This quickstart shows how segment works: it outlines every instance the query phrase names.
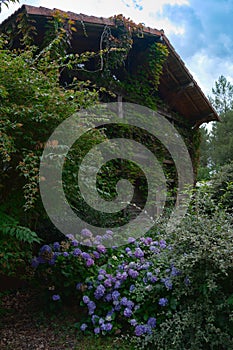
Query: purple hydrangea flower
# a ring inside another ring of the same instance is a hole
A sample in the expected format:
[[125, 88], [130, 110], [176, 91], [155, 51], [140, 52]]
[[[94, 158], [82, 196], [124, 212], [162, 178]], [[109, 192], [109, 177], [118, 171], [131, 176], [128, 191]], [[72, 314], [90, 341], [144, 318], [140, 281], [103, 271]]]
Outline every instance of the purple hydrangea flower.
[[97, 247], [98, 252], [103, 254], [106, 253], [106, 249], [104, 245], [99, 244]]
[[120, 298], [120, 293], [118, 291], [114, 291], [112, 294], [112, 298], [114, 301], [118, 300], [119, 296]]
[[163, 278], [162, 277], [161, 282], [163, 282], [165, 286], [168, 290], [172, 289], [172, 285], [173, 287], [171, 279], [168, 277], [165, 278]]
[[108, 302], [110, 302], [112, 299], [112, 295], [109, 293], [105, 296], [105, 300]]
[[124, 312], [124, 316], [127, 317], [131, 317], [132, 315], [132, 310], [128, 308], [125, 308]]
[[137, 325], [135, 328], [135, 334], [136, 336], [140, 336], [144, 334], [145, 332], [145, 326], [143, 325]]
[[181, 274], [181, 271], [176, 268], [177, 267], [172, 266], [171, 272], [171, 276], [177, 276]]
[[79, 248], [75, 248], [77, 249], [74, 249], [73, 254], [74, 256], [78, 256], [82, 253], [80, 249]]
[[60, 250], [60, 246], [59, 242], [54, 242], [53, 247], [55, 251], [59, 251]]
[[53, 295], [52, 298], [53, 301], [59, 301], [60, 299], [60, 295], [56, 294], [58, 295]]
[[93, 314], [95, 309], [96, 309], [96, 305], [93, 301], [89, 301], [87, 305], [88, 306], [89, 314], [90, 315], [92, 315]]
[[70, 256], [69, 255], [69, 253], [67, 252], [63, 252], [63, 256], [66, 257]]
[[153, 283], [157, 282], [158, 279], [157, 276], [153, 276], [150, 278], [150, 282]]
[[128, 274], [130, 277], [134, 279], [138, 277], [139, 275], [139, 274], [136, 270], [130, 269], [129, 268]]
[[109, 230], [106, 230], [106, 234], [111, 235], [113, 235], [113, 231]]
[[125, 297], [123, 297], [120, 301], [121, 305], [122, 305], [126, 306], [128, 301], [129, 300]]
[[166, 241], [164, 240], [160, 240], [159, 242], [159, 246], [163, 249], [166, 248]]
[[112, 280], [109, 278], [104, 281], [104, 286], [107, 287], [111, 287], [112, 285]]
[[94, 295], [97, 300], [99, 299], [104, 295], [105, 291], [105, 287], [103, 285], [99, 285], [96, 289], [94, 293]]
[[84, 331], [87, 329], [87, 324], [83, 323], [80, 327], [81, 330]]
[[92, 319], [91, 317], [92, 321], [93, 325], [94, 324], [99, 320], [99, 316], [95, 315], [92, 315]]
[[96, 327], [95, 329], [94, 327], [94, 332], [95, 334], [99, 334], [100, 332], [100, 327]]
[[142, 248], [137, 248], [136, 247], [135, 252], [134, 254], [136, 258], [142, 258], [144, 256], [144, 252], [140, 249]]
[[96, 251], [93, 251], [93, 254], [96, 259], [99, 259], [100, 258], [100, 254]]
[[89, 230], [85, 228], [86, 229], [82, 229], [81, 232], [82, 237], [87, 238], [91, 238], [92, 236], [92, 232]]
[[147, 325], [151, 327], [151, 328], [155, 328], [156, 324], [156, 318], [152, 317], [150, 317], [147, 322]]
[[130, 244], [135, 242], [137, 240], [135, 238], [131, 237], [128, 238], [128, 243]]
[[83, 297], [83, 302], [86, 304], [88, 304], [90, 301], [89, 297], [85, 295]]
[[134, 302], [133, 302], [130, 300], [128, 300], [126, 306], [127, 304], [127, 308], [132, 309], [134, 306]]
[[115, 305], [115, 309], [116, 311], [120, 311], [121, 310], [121, 306], [119, 302], [118, 304]]
[[132, 319], [131, 318], [130, 323], [132, 326], [136, 326], [137, 324], [137, 323], [136, 319]]
[[120, 288], [121, 284], [121, 281], [118, 280], [118, 282], [117, 280], [114, 286], [115, 290], [116, 289]]
[[111, 331], [111, 330], [113, 326], [111, 323], [106, 323], [105, 326], [105, 330], [107, 331]]
[[81, 287], [84, 285], [81, 283], [77, 283], [76, 288], [77, 290], [81, 290]]
[[88, 258], [90, 259], [87, 259], [86, 264], [87, 267], [89, 267], [93, 265], [94, 265], [94, 260], [92, 258]]
[[184, 280], [185, 285], [188, 286], [189, 286], [191, 282], [190, 281], [189, 277], [186, 276]]
[[166, 298], [160, 298], [158, 303], [159, 305], [164, 307], [165, 306], [168, 304], [168, 299]]
[[136, 287], [134, 286], [136, 285], [131, 285], [129, 289], [130, 292], [134, 291]]
[[75, 239], [71, 241], [71, 245], [74, 246], [78, 246], [79, 242]]
[[51, 247], [48, 245], [43, 245], [40, 249], [40, 254], [47, 253], [51, 253], [52, 251]]
[[86, 260], [90, 259], [91, 258], [90, 254], [86, 253], [87, 252], [82, 252], [81, 255], [82, 258]]

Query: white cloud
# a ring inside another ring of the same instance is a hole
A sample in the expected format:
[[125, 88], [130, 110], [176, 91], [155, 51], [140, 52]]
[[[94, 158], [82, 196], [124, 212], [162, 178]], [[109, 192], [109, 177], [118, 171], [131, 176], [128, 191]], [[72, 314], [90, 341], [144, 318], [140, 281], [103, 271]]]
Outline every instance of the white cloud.
[[161, 18], [162, 9], [165, 4], [176, 5], [187, 5], [189, 4], [188, 0], [161, 0], [152, 2], [151, 0], [142, 0], [137, 2], [142, 7], [142, 11], [135, 7], [135, 2], [132, 0], [115, 1], [103, 0], [88, 0], [81, 2], [74, 2], [74, 0], [67, 0], [61, 3], [57, 0], [40, 0], [38, 5], [50, 8], [58, 8], [67, 11], [69, 11], [102, 17], [109, 17], [121, 13], [127, 17], [129, 17], [137, 23], [141, 22], [150, 27], [160, 29], [164, 29], [165, 33], [168, 34], [172, 32], [175, 34], [183, 34], [184, 30], [182, 26], [173, 24], [167, 17]]
[[233, 62], [219, 57], [214, 56], [210, 56], [208, 53], [203, 50], [200, 51], [186, 61], [188, 67], [190, 71], [193, 75], [195, 79], [206, 95], [211, 95], [211, 90], [215, 83], [218, 79], [220, 75], [224, 75], [229, 82], [233, 83]]

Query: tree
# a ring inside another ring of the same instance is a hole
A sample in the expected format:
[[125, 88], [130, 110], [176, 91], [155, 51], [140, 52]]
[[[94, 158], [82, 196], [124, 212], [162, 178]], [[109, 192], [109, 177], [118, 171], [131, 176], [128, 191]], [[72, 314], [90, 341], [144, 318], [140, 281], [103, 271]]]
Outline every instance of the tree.
[[210, 169], [211, 171], [210, 164], [210, 135], [207, 129], [208, 128], [202, 127], [200, 129], [201, 138], [200, 149], [200, 160], [198, 170], [198, 175], [197, 177], [198, 181], [203, 180], [208, 180], [210, 177]]
[[1, 13], [2, 5], [2, 4], [6, 5], [8, 8], [8, 4], [11, 2], [12, 3], [16, 3], [20, 1], [18, 0], [0, 0], [0, 11]]
[[233, 126], [233, 110], [229, 110], [220, 118], [222, 119], [221, 123], [215, 123], [212, 130], [211, 135], [211, 158], [214, 165], [218, 167], [218, 166], [226, 164], [233, 159], [233, 132], [232, 134]]
[[233, 109], [233, 86], [222, 74], [215, 83], [215, 87], [211, 89], [214, 96], [215, 97], [209, 97], [209, 99], [212, 104], [216, 110], [221, 116], [225, 114], [230, 110]]

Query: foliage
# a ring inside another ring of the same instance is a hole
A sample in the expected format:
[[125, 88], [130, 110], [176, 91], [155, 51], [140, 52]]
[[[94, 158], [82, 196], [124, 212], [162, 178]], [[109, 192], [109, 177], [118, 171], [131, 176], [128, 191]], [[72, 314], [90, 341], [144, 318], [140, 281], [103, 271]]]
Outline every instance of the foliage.
[[30, 230], [29, 228], [20, 226], [18, 222], [13, 218], [7, 215], [0, 211], [0, 273], [5, 275], [12, 276], [18, 274], [21, 270], [21, 277], [25, 277], [25, 272], [26, 271], [22, 272], [27, 267], [29, 262], [32, 258], [33, 244], [41, 242], [36, 233]]
[[[128, 335], [129, 333], [136, 348], [175, 350], [228, 349], [233, 346], [232, 321], [233, 312], [232, 301], [233, 291], [232, 276], [233, 227], [231, 219], [213, 200], [206, 192], [206, 188], [202, 188], [195, 193], [189, 212], [173, 233], [167, 234], [161, 221], [151, 232], [150, 236], [135, 240], [131, 238], [126, 246], [107, 250], [104, 246], [104, 238], [109, 239], [113, 233], [109, 231], [103, 239], [98, 236], [94, 237], [90, 231], [82, 230], [83, 242], [79, 243], [72, 238], [65, 244], [42, 247], [39, 256], [33, 260], [37, 276], [44, 276], [48, 295], [55, 304], [65, 301], [68, 295], [73, 295], [74, 301], [79, 302], [88, 312], [79, 325], [82, 331], [88, 334], [117, 334], [122, 327]], [[45, 251], [49, 253], [45, 259]], [[90, 248], [83, 246], [84, 242]], [[80, 263], [74, 264], [75, 259]], [[90, 247], [94, 243], [96, 248]]]
[[[45, 143], [52, 132], [61, 122], [81, 108], [86, 108], [98, 100], [98, 91], [88, 89], [88, 83], [73, 81], [72, 85], [65, 88], [60, 86], [60, 69], [69, 64], [73, 64], [82, 61], [85, 55], [81, 57], [73, 55], [69, 56], [62, 55], [54, 57], [53, 47], [49, 45], [38, 53], [36, 48], [31, 47], [22, 51], [12, 51], [3, 48], [7, 45], [5, 38], [1, 37], [0, 64], [0, 133], [1, 137], [0, 146], [1, 159], [0, 164], [0, 175], [6, 185], [1, 188], [1, 200], [6, 204], [13, 197], [21, 198], [20, 193], [24, 192], [24, 203], [17, 204], [19, 209], [18, 217], [24, 217], [23, 208], [31, 212], [35, 222], [42, 210], [39, 198], [38, 184], [39, 166], [40, 157]], [[13, 209], [8, 207], [8, 214]], [[25, 223], [30, 224], [28, 217]]]
[[231, 131], [233, 127], [233, 110], [228, 110], [221, 118], [221, 123], [215, 123], [212, 130], [211, 137], [211, 157], [213, 164], [217, 167], [226, 164], [233, 159], [233, 140]]
[[219, 168], [218, 172], [214, 175], [211, 181], [211, 185], [209, 190], [211, 194], [213, 199], [220, 207], [225, 209], [227, 211], [232, 213], [233, 203], [233, 161], [230, 162], [230, 163], [223, 166]]
[[18, 0], [1, 0], [0, 3], [0, 14], [2, 9], [2, 4], [7, 5], [5, 6], [9, 7], [9, 3], [16, 3], [20, 1]]
[[185, 291], [182, 285], [177, 284], [174, 289], [174, 294], [179, 301], [178, 307], [176, 313], [162, 324], [158, 332], [154, 332], [153, 339], [157, 349], [189, 350], [212, 349], [227, 349], [232, 348], [233, 343], [232, 324], [232, 297], [233, 293], [232, 276], [233, 271], [231, 255], [232, 249], [233, 228], [228, 217], [224, 213], [217, 210], [211, 216], [206, 214], [201, 211], [199, 215], [195, 214], [189, 214], [171, 238], [173, 246], [173, 254], [175, 263], [177, 267], [182, 269], [183, 273], [189, 277], [189, 287]]
[[215, 97], [209, 97], [209, 99], [212, 104], [218, 113], [222, 116], [226, 114], [229, 110], [232, 110], [233, 106], [233, 86], [222, 74], [215, 83], [215, 88], [212, 88], [212, 93]]

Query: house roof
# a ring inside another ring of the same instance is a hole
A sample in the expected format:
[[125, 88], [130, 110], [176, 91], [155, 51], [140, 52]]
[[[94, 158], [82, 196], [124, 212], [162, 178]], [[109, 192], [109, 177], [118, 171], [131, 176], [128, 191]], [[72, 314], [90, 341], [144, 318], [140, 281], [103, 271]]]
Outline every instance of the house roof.
[[[216, 121], [220, 120], [219, 116], [210, 103], [176, 51], [162, 30], [153, 29], [148, 27], [143, 27], [143, 35], [146, 40], [156, 39], [162, 41], [168, 47], [169, 54], [163, 68], [163, 73], [160, 78], [159, 93], [162, 98], [166, 101], [170, 109], [184, 117], [191, 125], [197, 127], [205, 122]], [[105, 26], [115, 27], [115, 23], [114, 19], [77, 14], [72, 12], [65, 12], [69, 18], [75, 21], [75, 25], [88, 28], [88, 38], [82, 39], [82, 44], [87, 46], [82, 48], [89, 51], [95, 48], [99, 38]], [[24, 5], [0, 24], [0, 31], [7, 27], [11, 23], [15, 22], [17, 16], [21, 13], [25, 13], [42, 26], [46, 25], [44, 21], [53, 16], [54, 10], [42, 7], [37, 7]], [[80, 34], [75, 34], [75, 40], [81, 40]], [[140, 39], [138, 41], [140, 47]]]

